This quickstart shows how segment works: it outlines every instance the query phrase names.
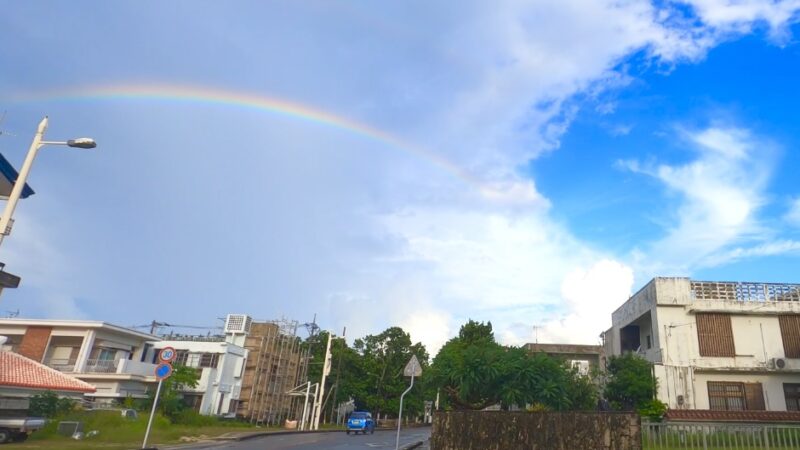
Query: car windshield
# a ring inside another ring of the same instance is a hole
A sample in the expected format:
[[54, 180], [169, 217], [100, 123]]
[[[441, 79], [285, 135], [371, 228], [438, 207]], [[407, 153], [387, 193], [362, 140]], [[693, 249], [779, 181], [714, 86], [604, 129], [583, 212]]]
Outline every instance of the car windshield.
[[351, 419], [366, 419], [367, 417], [366, 413], [354, 413], [351, 415]]

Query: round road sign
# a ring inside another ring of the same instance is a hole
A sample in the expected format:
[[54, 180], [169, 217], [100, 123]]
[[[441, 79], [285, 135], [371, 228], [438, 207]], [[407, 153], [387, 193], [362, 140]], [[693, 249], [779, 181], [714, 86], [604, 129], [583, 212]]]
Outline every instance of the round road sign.
[[172, 366], [168, 363], [162, 363], [156, 366], [155, 373], [156, 379], [162, 380], [168, 378], [172, 373]]
[[176, 350], [172, 347], [164, 347], [159, 353], [159, 361], [167, 363], [172, 362], [176, 356]]

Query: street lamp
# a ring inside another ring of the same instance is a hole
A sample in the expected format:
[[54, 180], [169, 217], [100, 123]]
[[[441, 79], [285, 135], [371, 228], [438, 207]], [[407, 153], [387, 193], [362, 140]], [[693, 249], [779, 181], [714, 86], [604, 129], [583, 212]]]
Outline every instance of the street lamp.
[[96, 147], [96, 142], [90, 138], [79, 138], [66, 141], [47, 141], [43, 140], [44, 134], [48, 125], [48, 118], [46, 115], [40, 123], [22, 167], [17, 178], [14, 182], [13, 188], [10, 194], [4, 211], [0, 220], [0, 244], [4, 236], [10, 234], [10, 223], [12, 223], [12, 217], [19, 199], [22, 194], [24, 188], [34, 160], [40, 148], [46, 145], [63, 145], [75, 148], [90, 149]]

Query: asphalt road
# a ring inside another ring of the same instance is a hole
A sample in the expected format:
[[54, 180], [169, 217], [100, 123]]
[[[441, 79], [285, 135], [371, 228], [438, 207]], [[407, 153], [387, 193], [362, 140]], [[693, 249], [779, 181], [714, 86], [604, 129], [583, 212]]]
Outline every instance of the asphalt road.
[[[360, 435], [348, 435], [343, 432], [282, 435], [270, 436], [239, 442], [222, 444], [218, 446], [209, 447], [215, 449], [238, 450], [282, 450], [286, 449], [297, 450], [344, 450], [395, 449], [396, 430], [377, 430], [374, 434]], [[430, 436], [430, 428], [413, 428], [401, 431], [400, 442], [401, 448], [405, 445], [424, 440], [425, 444], [419, 449], [426, 449], [428, 440]]]

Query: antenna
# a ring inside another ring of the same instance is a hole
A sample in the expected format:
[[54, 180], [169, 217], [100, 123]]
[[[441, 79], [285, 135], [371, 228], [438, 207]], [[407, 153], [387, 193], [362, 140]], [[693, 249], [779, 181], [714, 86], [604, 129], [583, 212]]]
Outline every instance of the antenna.
[[[15, 135], [6, 131], [3, 131], [1, 128], [0, 131], [0, 136], [4, 135], [11, 136], [15, 136]], [[2, 124], [6, 117], [7, 113], [7, 111], [4, 111], [2, 115], [1, 117], [0, 115], [0, 124]]]

